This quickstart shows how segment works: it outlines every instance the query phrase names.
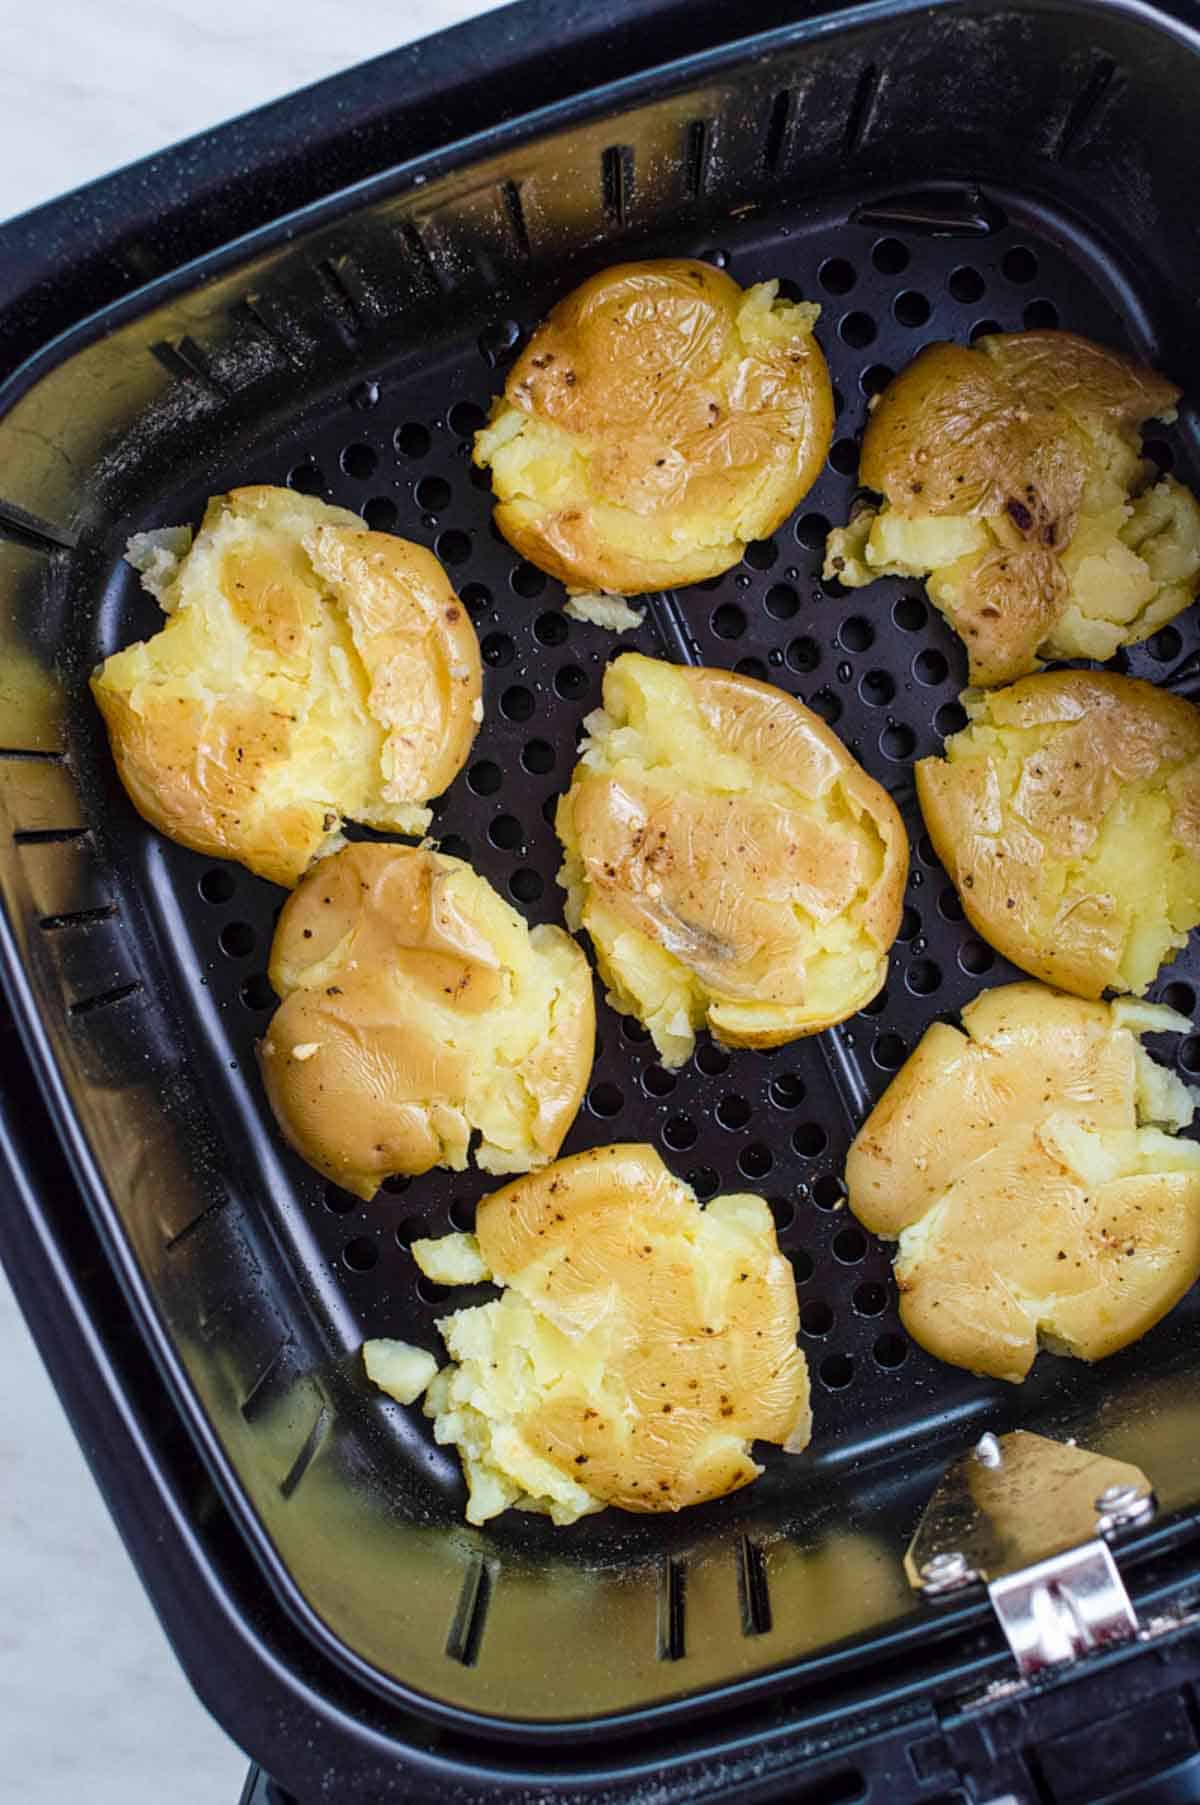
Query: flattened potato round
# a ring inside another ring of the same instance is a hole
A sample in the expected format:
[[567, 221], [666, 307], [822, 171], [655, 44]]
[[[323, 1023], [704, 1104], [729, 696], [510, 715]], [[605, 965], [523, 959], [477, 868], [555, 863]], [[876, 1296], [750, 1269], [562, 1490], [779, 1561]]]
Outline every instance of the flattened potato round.
[[437, 560], [421, 546], [364, 528], [358, 516], [285, 489], [259, 486], [211, 499], [195, 542], [180, 528], [135, 537], [127, 554], [169, 617], [160, 633], [110, 656], [91, 678], [120, 776], [138, 811], [165, 835], [212, 856], [235, 858], [261, 876], [290, 887], [334, 841], [344, 818], [401, 832], [421, 832], [432, 818], [424, 803], [444, 790], [464, 763], [482, 717], [480, 655], [473, 626]]
[[1145, 639], [1192, 601], [1200, 574], [1200, 506], [1188, 490], [1168, 476], [1150, 486], [1153, 470], [1140, 457], [1139, 431], [1149, 418], [1172, 418], [1180, 391], [1162, 377], [1120, 355], [1067, 332], [1038, 331], [984, 336], [973, 350], [947, 343], [928, 346], [890, 383], [874, 407], [863, 442], [859, 480], [884, 498], [878, 508], [863, 508], [828, 540], [824, 574], [856, 588], [885, 575], [927, 577], [929, 596], [966, 643], [972, 684], [1002, 684], [1036, 669], [1039, 657], [1109, 659], [1121, 646]]
[[[674, 1511], [725, 1495], [753, 1481], [762, 1470], [752, 1457], [752, 1441], [770, 1441], [798, 1453], [811, 1434], [807, 1365], [796, 1343], [798, 1314], [792, 1266], [778, 1250], [770, 1208], [755, 1195], [720, 1196], [702, 1210], [691, 1188], [672, 1176], [649, 1145], [615, 1145], [576, 1155], [496, 1191], [478, 1207], [476, 1278], [490, 1273], [506, 1287], [499, 1300], [449, 1316], [438, 1323], [453, 1361], [432, 1383], [425, 1399], [438, 1442], [457, 1445], [469, 1484], [468, 1519], [480, 1523], [511, 1505], [548, 1512], [561, 1525], [609, 1504], [634, 1512]], [[419, 1263], [445, 1273], [436, 1240], [414, 1247]]]
[[1031, 676], [1008, 688], [965, 697], [971, 724], [947, 741], [944, 758], [926, 758], [915, 766], [919, 802], [936, 852], [952, 877], [972, 926], [1015, 965], [1063, 989], [1095, 999], [1106, 989], [1142, 993], [1200, 920], [1200, 715], [1190, 703], [1152, 685], [1113, 674], [1073, 670]]
[[829, 450], [834, 418], [828, 370], [812, 334], [819, 307], [777, 299], [778, 283], [768, 281], [743, 292], [729, 276], [701, 261], [663, 260], [618, 265], [592, 278], [555, 306], [515, 364], [488, 425], [475, 436], [475, 462], [491, 469], [498, 528], [521, 555], [575, 589], [627, 595], [699, 581], [738, 563], [748, 541], [769, 536], [810, 489]]
[[557, 926], [528, 926], [468, 864], [420, 848], [354, 843], [321, 862], [299, 886], [281, 913], [271, 952], [270, 979], [282, 1001], [258, 1050], [268, 1098], [287, 1139], [304, 1158], [339, 1185], [369, 1200], [388, 1174], [420, 1174], [434, 1165], [465, 1168], [471, 1131], [480, 1131], [477, 1164], [490, 1172], [525, 1171], [554, 1157], [577, 1112], [593, 1059], [595, 1019], [591, 975], [580, 947]]
[[1139, 1338], [1200, 1278], [1200, 1144], [1173, 1135], [1192, 1121], [1196, 1096], [1139, 1046], [1141, 1033], [1189, 1033], [1190, 1022], [1169, 1009], [1125, 1001], [1092, 1004], [1024, 981], [982, 993], [961, 1013], [965, 1032], [936, 1022], [882, 1097], [850, 1149], [846, 1171], [849, 1207], [867, 1229], [899, 1243], [895, 1267], [905, 1328], [923, 1347], [949, 1363], [1015, 1382], [1027, 1375], [1039, 1346], [1095, 1361]]
[[813, 712], [771, 685], [721, 670], [680, 667], [627, 653], [607, 667], [602, 710], [589, 717], [582, 757], [555, 819], [566, 857], [559, 879], [568, 892], [568, 922], [588, 929], [613, 1007], [636, 1016], [650, 1029], [664, 1065], [684, 1064], [701, 1025], [730, 1046], [770, 1047], [818, 1031], [860, 1009], [881, 988], [900, 919], [908, 859], [907, 837], [895, 805]]

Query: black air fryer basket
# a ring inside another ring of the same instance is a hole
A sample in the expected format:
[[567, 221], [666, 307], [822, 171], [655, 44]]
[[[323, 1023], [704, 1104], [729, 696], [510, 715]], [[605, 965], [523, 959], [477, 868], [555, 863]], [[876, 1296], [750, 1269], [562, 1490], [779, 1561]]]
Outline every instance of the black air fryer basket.
[[[900, 1331], [888, 1255], [841, 1209], [843, 1156], [865, 1113], [930, 1021], [1016, 974], [969, 931], [917, 813], [910, 767], [962, 721], [963, 650], [915, 586], [891, 579], [855, 595], [819, 578], [826, 524], [847, 518], [868, 398], [927, 341], [1057, 322], [1136, 353], [1200, 396], [1200, 230], [1194, 164], [1200, 45], [1182, 9], [1082, 0], [866, 5], [575, 5], [529, 0], [242, 120], [0, 230], [0, 327], [13, 371], [0, 395], [0, 956], [20, 1043], [8, 1033], [3, 1112], [10, 1195], [0, 1219], [4, 1260], [130, 1549], [197, 1690], [230, 1731], [297, 1800], [871, 1800], [1200, 1798], [1192, 1597], [1200, 1594], [1200, 1297], [1193, 1295], [1139, 1344], [1093, 1369], [1045, 1355], [1019, 1390], [940, 1366]], [[273, 1002], [264, 967], [280, 891], [156, 837], [121, 793], [85, 683], [94, 662], [160, 619], [120, 555], [131, 531], [198, 519], [206, 496], [244, 482], [292, 483], [435, 549], [476, 621], [486, 666], [485, 726], [433, 829], [534, 921], [562, 918], [552, 811], [617, 645], [767, 677], [818, 710], [903, 808], [915, 856], [886, 992], [843, 1027], [770, 1053], [726, 1052], [704, 1037], [686, 1070], [663, 1071], [643, 1031], [600, 1006], [598, 1064], [566, 1152], [616, 1139], [649, 1140], [701, 1193], [752, 1187], [769, 1197], [797, 1279], [817, 1428], [804, 1458], [773, 1454], [753, 1489], [671, 1519], [604, 1513], [561, 1532], [524, 1513], [470, 1529], [456, 1459], [362, 1378], [363, 1335], [398, 1334], [433, 1348], [445, 1298], [415, 1271], [411, 1239], [468, 1225], [488, 1182], [475, 1172], [388, 1183], [369, 1206], [326, 1184], [287, 1151], [266, 1115], [252, 1053]], [[613, 260], [693, 254], [819, 302], [839, 414], [829, 464], [796, 516], [722, 579], [650, 599], [642, 628], [621, 640], [562, 614], [563, 592], [499, 540], [469, 442], [518, 347], [555, 296]], [[1120, 1565], [1147, 1637], [1021, 1684], [982, 1588], [933, 1606], [909, 1586], [903, 1553], [944, 1470], [985, 1432], [1023, 1429], [1137, 1464], [1157, 1490], [1158, 1517], [1121, 1542]], [[1199, 685], [1200, 621], [1194, 608], [1119, 664], [1187, 695]], [[1150, 455], [1200, 484], [1196, 414], [1186, 407]], [[1195, 946], [1152, 993], [1191, 1013], [1200, 979]], [[1200, 1038], [1154, 1049], [1200, 1077]], [[1170, 1795], [1138, 1777], [1170, 1767]]]

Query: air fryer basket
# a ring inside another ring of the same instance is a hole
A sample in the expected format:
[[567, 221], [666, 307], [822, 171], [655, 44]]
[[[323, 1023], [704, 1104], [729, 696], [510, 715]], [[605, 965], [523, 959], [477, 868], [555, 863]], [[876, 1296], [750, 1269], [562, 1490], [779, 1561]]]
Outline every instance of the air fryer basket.
[[[902, 1551], [945, 1462], [986, 1428], [1026, 1427], [1138, 1462], [1152, 1476], [1164, 1514], [1149, 1549], [1183, 1538], [1200, 1503], [1196, 1295], [1135, 1347], [1095, 1369], [1045, 1356], [1019, 1391], [939, 1366], [899, 1330], [888, 1255], [843, 1210], [840, 1173], [850, 1136], [927, 1024], [1015, 973], [970, 933], [917, 813], [910, 767], [961, 721], [962, 648], [913, 585], [891, 580], [855, 595], [819, 579], [825, 525], [847, 517], [868, 397], [927, 341], [1056, 322], [1134, 351], [1197, 392], [1194, 311], [1200, 251], [1178, 157], [1194, 113], [1196, 41], [1132, 6], [1023, 5], [866, 8], [760, 35], [438, 153], [142, 292], [57, 344], [14, 380], [0, 430], [0, 805], [10, 832], [0, 850], [9, 991], [110, 1262], [231, 1514], [303, 1635], [356, 1684], [427, 1719], [502, 1736], [620, 1733], [784, 1686], [844, 1683], [882, 1655], [911, 1662], [915, 1684], [950, 1622], [921, 1609], [903, 1578]], [[600, 1004], [597, 1068], [566, 1152], [615, 1139], [648, 1139], [698, 1190], [761, 1189], [796, 1271], [817, 1428], [803, 1459], [773, 1453], [752, 1490], [672, 1520], [607, 1513], [563, 1531], [513, 1512], [478, 1533], [463, 1524], [458, 1466], [419, 1417], [370, 1392], [356, 1353], [365, 1334], [399, 1334], [433, 1348], [447, 1296], [416, 1274], [408, 1243], [469, 1222], [488, 1183], [474, 1172], [389, 1182], [368, 1206], [321, 1181], [283, 1147], [261, 1099], [252, 1050], [273, 1003], [264, 968], [280, 891], [155, 837], [120, 792], [85, 682], [95, 661], [159, 621], [120, 553], [131, 531], [198, 519], [206, 496], [240, 482], [290, 482], [434, 548], [477, 622], [486, 670], [485, 721], [468, 767], [438, 807], [434, 832], [536, 921], [562, 918], [552, 813], [616, 640], [561, 613], [562, 590], [513, 554], [491, 529], [488, 486], [469, 462], [470, 437], [522, 340], [553, 298], [606, 262], [661, 252], [696, 255], [818, 301], [839, 413], [829, 464], [797, 515], [720, 580], [649, 599], [643, 626], [619, 645], [767, 677], [819, 710], [903, 808], [915, 856], [887, 991], [844, 1027], [768, 1054], [726, 1052], [704, 1037], [685, 1071], [665, 1073], [641, 1030]], [[1194, 609], [1120, 664], [1190, 695], [1200, 676], [1200, 623]], [[1154, 460], [1200, 483], [1194, 413], [1150, 446]], [[1200, 981], [1194, 945], [1152, 993], [1191, 1013]], [[1156, 1049], [1198, 1078], [1200, 1037]]]

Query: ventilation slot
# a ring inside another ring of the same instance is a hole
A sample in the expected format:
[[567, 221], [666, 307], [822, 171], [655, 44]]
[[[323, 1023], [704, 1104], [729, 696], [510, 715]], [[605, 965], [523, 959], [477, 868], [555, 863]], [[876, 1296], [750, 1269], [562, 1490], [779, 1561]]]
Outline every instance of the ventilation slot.
[[314, 1460], [324, 1440], [330, 1419], [330, 1413], [327, 1405], [322, 1405], [310, 1430], [291, 1467], [280, 1482], [279, 1489], [284, 1499], [290, 1499], [295, 1493]]
[[857, 1061], [845, 1043], [840, 1028], [836, 1026], [817, 1037], [817, 1042], [852, 1132], [856, 1133], [870, 1112], [871, 1100], [863, 1081]]
[[630, 146], [613, 146], [603, 150], [601, 162], [602, 194], [604, 213], [610, 225], [619, 229], [627, 227], [632, 202], [634, 181], [634, 152]]
[[519, 185], [514, 180], [504, 180], [498, 186], [504, 213], [519, 253], [526, 261], [531, 255], [531, 248], [526, 218]]
[[436, 263], [419, 229], [410, 221], [402, 221], [398, 228], [401, 242], [416, 275], [426, 286], [439, 290], [445, 286]]
[[252, 327], [261, 334], [293, 369], [300, 370], [304, 368], [304, 359], [300, 351], [287, 334], [274, 325], [261, 310], [257, 296], [252, 295], [244, 298], [240, 305], [240, 309], [248, 319]]
[[61, 549], [74, 550], [76, 539], [66, 531], [6, 500], [0, 500], [0, 535], [36, 550], [51, 551]]
[[773, 1626], [765, 1561], [761, 1548], [747, 1536], [742, 1536], [739, 1541], [738, 1564], [738, 1591], [743, 1631], [746, 1636], [754, 1636], [768, 1633]]
[[705, 192], [711, 139], [711, 127], [707, 120], [698, 119], [690, 122], [686, 127], [684, 149], [684, 183], [686, 197], [691, 200], [698, 200]]
[[[241, 1405], [241, 1412], [246, 1422], [252, 1422], [260, 1411], [264, 1402], [270, 1395], [278, 1378], [286, 1369], [286, 1357], [293, 1344], [289, 1335], [278, 1345], [267, 1364], [252, 1384]], [[222, 1206], [214, 1206], [219, 1210]]]
[[199, 1231], [217, 1218], [227, 1206], [228, 1199], [223, 1199], [209, 1206], [195, 1217], [173, 1236], [166, 1244], [166, 1253], [172, 1253]]
[[[13, 835], [14, 843], [18, 845], [37, 845], [66, 844], [82, 840], [89, 835], [90, 829], [86, 827], [16, 830]], [[36, 756], [32, 754], [6, 754], [0, 757], [19, 757]]]
[[700, 647], [691, 631], [686, 614], [673, 591], [664, 591], [647, 595], [647, 611], [662, 641], [665, 654], [676, 663], [698, 666], [703, 663]]
[[468, 1564], [446, 1642], [446, 1652], [449, 1657], [465, 1666], [474, 1666], [477, 1662], [492, 1591], [492, 1575], [482, 1556], [475, 1555]]
[[171, 375], [180, 380], [198, 386], [214, 398], [225, 399], [230, 391], [213, 375], [204, 354], [194, 340], [186, 336], [176, 341], [158, 340], [150, 346], [151, 352], [163, 368]]
[[790, 133], [795, 102], [794, 90], [786, 89], [776, 94], [772, 102], [768, 117], [763, 154], [764, 167], [768, 173], [775, 173], [784, 161]]
[[362, 319], [357, 299], [347, 281], [345, 273], [352, 267], [349, 257], [342, 256], [336, 259], [326, 258], [319, 260], [313, 267], [335, 325], [339, 333], [348, 344], [354, 344], [362, 330]]
[[1118, 74], [1117, 65], [1108, 57], [1098, 61], [1079, 95], [1069, 108], [1059, 132], [1050, 149], [1050, 156], [1054, 161], [1064, 162], [1084, 140], [1107, 103]]
[[41, 918], [38, 925], [42, 931], [50, 932], [75, 928], [84, 928], [99, 923], [112, 920], [117, 914], [116, 904], [110, 904], [67, 913], [46, 916]]
[[859, 77], [847, 122], [845, 137], [845, 148], [847, 155], [854, 155], [860, 150], [870, 129], [880, 86], [879, 72], [874, 64], [868, 64], [863, 70]]
[[84, 1016], [119, 1003], [144, 989], [140, 979], [125, 984], [95, 995], [81, 999], [69, 1005], [68, 1014], [73, 1018]]
[[686, 1571], [684, 1563], [676, 1557], [667, 1557], [660, 1568], [657, 1622], [657, 1655], [660, 1660], [674, 1661], [683, 1659], [686, 1651], [685, 1630], [685, 1599]]

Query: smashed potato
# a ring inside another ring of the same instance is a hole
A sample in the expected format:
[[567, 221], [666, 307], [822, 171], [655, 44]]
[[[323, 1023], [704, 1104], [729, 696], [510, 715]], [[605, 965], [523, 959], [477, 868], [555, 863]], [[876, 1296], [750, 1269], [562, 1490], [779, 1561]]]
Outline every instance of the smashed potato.
[[1106, 989], [1142, 993], [1200, 920], [1200, 715], [1190, 703], [1147, 683], [1112, 674], [1073, 670], [1031, 676], [1006, 689], [966, 696], [970, 725], [946, 742], [945, 758], [925, 758], [915, 767], [919, 800], [935, 850], [952, 877], [970, 922], [982, 936], [1023, 970], [1076, 994], [1095, 999]]
[[307, 1161], [344, 1188], [369, 1200], [388, 1174], [420, 1174], [435, 1165], [464, 1169], [472, 1132], [478, 1132], [477, 1164], [490, 1173], [525, 1171], [554, 1158], [577, 1112], [592, 1064], [595, 1022], [591, 977], [583, 952], [561, 928], [544, 924], [531, 929], [468, 864], [422, 848], [354, 843], [321, 862], [298, 887], [281, 912], [271, 951], [270, 981], [282, 999], [258, 1051], [267, 1095], [286, 1138]]
[[[792, 1266], [778, 1250], [771, 1211], [758, 1196], [720, 1196], [701, 1209], [691, 1188], [671, 1175], [650, 1145], [616, 1145], [576, 1155], [493, 1193], [478, 1209], [477, 1237], [446, 1237], [475, 1243], [479, 1266], [505, 1287], [499, 1299], [438, 1321], [452, 1360], [429, 1385], [425, 1405], [438, 1442], [457, 1446], [468, 1482], [467, 1520], [480, 1524], [511, 1506], [547, 1513], [561, 1526], [610, 1504], [634, 1512], [674, 1511], [725, 1495], [759, 1477], [750, 1443], [764, 1439], [798, 1453], [812, 1433], [807, 1367], [796, 1342], [798, 1315]], [[386, 1351], [398, 1343], [365, 1344], [368, 1374], [390, 1391]], [[448, 1270], [435, 1241], [413, 1245], [418, 1264], [428, 1273]], [[412, 1386], [412, 1362], [406, 1359], [396, 1372], [405, 1392]], [[466, 1256], [456, 1248], [448, 1269], [457, 1270]]]
[[1191, 1023], [1170, 1009], [1126, 1001], [1089, 1003], [1026, 981], [982, 993], [962, 1013], [964, 1031], [935, 1022], [886, 1092], [851, 1146], [846, 1171], [849, 1207], [867, 1229], [899, 1243], [895, 1266], [902, 1323], [919, 1344], [949, 1363], [1015, 1382], [1025, 1378], [1041, 1346], [1093, 1362], [1136, 1340], [1166, 1314], [1200, 1276], [1200, 1144], [1173, 1136], [1192, 1121], [1197, 1098], [1138, 1044], [1142, 1033], [1189, 1033]]
[[203, 853], [239, 860], [260, 876], [291, 887], [314, 859], [337, 844], [343, 818], [399, 832], [421, 833], [432, 818], [424, 803], [444, 790], [464, 763], [481, 717], [481, 659], [473, 626], [433, 554], [400, 538], [367, 531], [358, 516], [288, 490], [259, 485], [211, 499], [194, 543], [187, 529], [167, 529], [131, 539], [127, 555], [169, 618], [162, 631], [107, 658], [91, 679], [121, 778], [139, 812], [161, 832]]
[[619, 265], [596, 275], [556, 305], [516, 362], [486, 427], [475, 436], [475, 463], [491, 470], [498, 529], [522, 556], [573, 588], [627, 595], [700, 581], [739, 562], [748, 541], [769, 536], [813, 485], [829, 449], [834, 419], [829, 372], [812, 332], [820, 308], [779, 298], [775, 280], [743, 291], [726, 273], [699, 261], [663, 260]]
[[983, 336], [973, 350], [947, 343], [929, 346], [888, 385], [874, 409], [861, 448], [860, 481], [883, 498], [829, 536], [824, 573], [856, 588], [885, 575], [925, 577], [931, 599], [967, 644], [971, 683], [984, 686], [1008, 682], [1036, 669], [1039, 657], [1108, 659], [1122, 646], [1145, 639], [1192, 602], [1200, 573], [1200, 506], [1189, 491], [1169, 476], [1151, 484], [1153, 469], [1140, 456], [1139, 430], [1150, 418], [1171, 419], [1180, 393], [1174, 385], [1131, 360], [1066, 332], [1036, 331]]
[[566, 858], [558, 881], [568, 890], [568, 924], [587, 928], [614, 1007], [647, 1025], [665, 1066], [684, 1064], [701, 1025], [730, 1046], [770, 1047], [822, 1029], [860, 1009], [881, 988], [900, 918], [908, 855], [907, 838], [896, 807], [813, 712], [774, 687], [727, 671], [678, 667], [631, 653], [617, 658], [605, 672], [602, 709], [589, 716], [581, 758], [555, 820]]

